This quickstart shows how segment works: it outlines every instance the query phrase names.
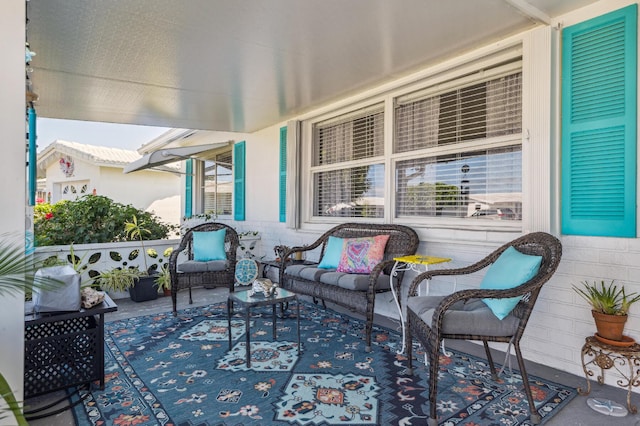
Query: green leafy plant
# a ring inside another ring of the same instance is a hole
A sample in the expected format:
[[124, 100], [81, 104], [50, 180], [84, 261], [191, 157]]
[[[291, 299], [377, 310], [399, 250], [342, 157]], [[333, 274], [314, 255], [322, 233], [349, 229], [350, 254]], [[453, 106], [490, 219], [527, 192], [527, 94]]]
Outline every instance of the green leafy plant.
[[125, 229], [125, 223], [134, 215], [141, 221], [145, 222], [146, 229], [151, 232], [145, 239], [165, 239], [177, 233], [179, 227], [163, 223], [152, 213], [146, 212], [131, 205], [125, 205], [115, 202], [107, 197], [95, 195], [86, 195], [73, 201], [63, 201], [53, 204], [39, 204], [34, 207], [34, 230], [36, 246], [43, 246], [116, 242], [128, 240]]
[[111, 291], [125, 291], [134, 285], [136, 280], [145, 274], [136, 267], [134, 268], [115, 268], [103, 271], [95, 279], [97, 285], [104, 290]]
[[168, 265], [163, 265], [160, 269], [158, 274], [154, 282], [158, 285], [158, 288], [165, 290], [171, 290], [171, 277]]
[[137, 215], [133, 215], [131, 221], [128, 221], [124, 224], [127, 237], [131, 239], [140, 241], [141, 246], [142, 250], [137, 253], [142, 256], [145, 267], [144, 272], [148, 274], [149, 270], [147, 259], [147, 253], [144, 246], [144, 237], [151, 235], [151, 231], [147, 229], [144, 221], [138, 221]]
[[169, 247], [164, 250], [161, 257], [160, 257], [156, 250], [152, 248], [147, 250], [148, 256], [153, 259], [158, 259], [158, 263], [154, 264], [151, 268], [159, 272], [155, 280], [155, 282], [158, 286], [159, 289], [169, 290], [171, 287], [171, 279], [170, 275], [169, 266], [166, 262], [173, 252], [173, 247]]
[[624, 286], [619, 287], [614, 284], [614, 279], [607, 285], [603, 279], [598, 285], [597, 280], [590, 284], [587, 280], [582, 282], [583, 287], [572, 286], [574, 290], [585, 300], [589, 303], [594, 311], [605, 314], [622, 316], [628, 314], [629, 309], [632, 304], [640, 300], [640, 295], [636, 293], [626, 294]]

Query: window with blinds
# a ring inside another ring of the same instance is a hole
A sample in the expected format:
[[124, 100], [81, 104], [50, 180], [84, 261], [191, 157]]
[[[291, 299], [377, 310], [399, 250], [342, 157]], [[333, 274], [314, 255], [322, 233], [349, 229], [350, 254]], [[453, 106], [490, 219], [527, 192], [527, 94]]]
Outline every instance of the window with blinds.
[[212, 213], [218, 215], [232, 215], [232, 209], [233, 180], [232, 169], [232, 152], [228, 151], [216, 155], [214, 161], [208, 160], [204, 162], [204, 213]]
[[397, 99], [394, 114], [394, 152], [399, 155], [395, 167], [396, 217], [429, 217], [438, 216], [475, 219], [520, 220], [522, 207], [522, 160], [520, 135], [522, 131], [522, 78], [519, 69], [508, 73], [437, 92], [425, 90], [422, 95], [411, 94]]
[[379, 218], [384, 217], [384, 165], [380, 158], [384, 153], [384, 114], [382, 104], [315, 124], [314, 129], [312, 174], [314, 193], [313, 215], [320, 216], [358, 217]]

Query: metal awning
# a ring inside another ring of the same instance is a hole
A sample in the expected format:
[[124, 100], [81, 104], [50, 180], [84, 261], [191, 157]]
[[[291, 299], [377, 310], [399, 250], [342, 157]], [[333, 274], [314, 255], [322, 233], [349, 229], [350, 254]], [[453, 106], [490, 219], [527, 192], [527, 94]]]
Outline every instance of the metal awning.
[[225, 142], [201, 145], [181, 147], [165, 148], [146, 154], [141, 158], [124, 166], [123, 173], [128, 173], [136, 171], [143, 170], [160, 166], [170, 163], [191, 158], [198, 158], [198, 156], [213, 150], [221, 148], [233, 142], [231, 141], [225, 141]]

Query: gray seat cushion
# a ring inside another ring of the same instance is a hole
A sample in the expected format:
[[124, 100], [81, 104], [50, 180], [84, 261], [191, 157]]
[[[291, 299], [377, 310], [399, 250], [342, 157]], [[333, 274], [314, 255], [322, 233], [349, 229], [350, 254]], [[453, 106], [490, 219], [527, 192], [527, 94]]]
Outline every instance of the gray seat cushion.
[[332, 270], [319, 268], [313, 265], [289, 265], [285, 270], [286, 273], [290, 275], [295, 277], [299, 277], [308, 280], [315, 281], [319, 281], [320, 276], [327, 272]]
[[[369, 284], [369, 274], [357, 274], [332, 271], [326, 273], [321, 276], [319, 281], [324, 284], [335, 285], [342, 288], [358, 291], [367, 291]], [[379, 274], [377, 281], [377, 290], [389, 290], [390, 288], [389, 275]]]
[[190, 261], [185, 261], [177, 265], [177, 271], [186, 273], [211, 272], [224, 271], [227, 266], [227, 260], [200, 261], [188, 260]]
[[[350, 290], [361, 291], [367, 291], [369, 283], [369, 274], [357, 274], [338, 272], [334, 269], [330, 269], [318, 268], [314, 265], [292, 265], [287, 267], [285, 271], [289, 275], [312, 281], [316, 281], [325, 284], [333, 285]], [[379, 274], [377, 282], [377, 290], [390, 290], [389, 275]]]
[[[455, 334], [489, 336], [512, 336], [516, 331], [520, 320], [511, 314], [500, 321], [481, 299], [471, 299], [466, 302], [460, 301], [451, 306], [444, 317], [442, 325], [442, 334]], [[416, 313], [430, 328], [435, 309], [445, 296], [421, 296], [419, 297], [410, 297], [407, 302], [407, 308]]]

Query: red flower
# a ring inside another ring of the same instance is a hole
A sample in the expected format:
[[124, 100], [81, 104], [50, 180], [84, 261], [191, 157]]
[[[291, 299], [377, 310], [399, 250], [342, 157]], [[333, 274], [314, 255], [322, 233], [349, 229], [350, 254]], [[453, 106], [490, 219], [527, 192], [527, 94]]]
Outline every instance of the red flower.
[[45, 219], [48, 220], [52, 218], [53, 218], [53, 213], [49, 212], [45, 214]]

